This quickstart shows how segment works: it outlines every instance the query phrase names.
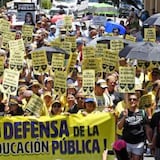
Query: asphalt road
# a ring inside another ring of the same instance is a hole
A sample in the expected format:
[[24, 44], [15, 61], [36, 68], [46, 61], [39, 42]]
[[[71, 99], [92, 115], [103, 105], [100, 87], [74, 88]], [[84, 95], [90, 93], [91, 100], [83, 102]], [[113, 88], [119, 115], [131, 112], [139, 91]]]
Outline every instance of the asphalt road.
[[154, 157], [144, 157], [144, 160], [154, 160]]

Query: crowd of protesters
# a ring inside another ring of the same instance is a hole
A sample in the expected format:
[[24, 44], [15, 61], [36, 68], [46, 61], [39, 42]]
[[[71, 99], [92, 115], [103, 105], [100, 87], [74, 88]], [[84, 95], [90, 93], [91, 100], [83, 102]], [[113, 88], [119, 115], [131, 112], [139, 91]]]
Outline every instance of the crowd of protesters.
[[[1, 92], [0, 95], [0, 114], [3, 115], [17, 116], [22, 115], [24, 116], [31, 115], [39, 117], [42, 116], [51, 116], [63, 114], [65, 115], [76, 114], [81, 114], [85, 116], [89, 114], [98, 114], [102, 112], [111, 112], [115, 115], [117, 124], [117, 138], [125, 140], [122, 144], [125, 145], [130, 159], [135, 160], [143, 159], [144, 147], [147, 144], [156, 160], [160, 160], [160, 124], [159, 126], [160, 118], [159, 113], [160, 95], [160, 71], [157, 67], [145, 73], [140, 70], [136, 69], [136, 75], [135, 80], [137, 84], [135, 93], [127, 94], [128, 93], [123, 94], [118, 91], [118, 72], [107, 74], [102, 77], [100, 77], [96, 80], [94, 89], [95, 95], [94, 97], [84, 96], [82, 90], [82, 73], [81, 66], [83, 59], [83, 55], [82, 48], [95, 38], [103, 36], [105, 33], [105, 27], [92, 25], [87, 26], [85, 22], [78, 22], [74, 23], [74, 28], [68, 31], [64, 28], [58, 29], [55, 23], [51, 23], [51, 19], [50, 20], [46, 15], [37, 20], [34, 26], [33, 40], [32, 43], [26, 46], [26, 57], [30, 55], [32, 51], [43, 46], [47, 46], [59, 36], [62, 38], [67, 35], [76, 36], [76, 43], [77, 47], [76, 50], [78, 54], [77, 62], [74, 69], [67, 79], [67, 91], [65, 96], [54, 95], [54, 77], [47, 74], [41, 75], [34, 75], [32, 68], [27, 68], [26, 64], [20, 74], [18, 90], [16, 96], [11, 96], [8, 102], [5, 95]], [[133, 10], [132, 10], [126, 22], [122, 21], [120, 22], [126, 29], [126, 33], [136, 37], [137, 41], [143, 41], [143, 36], [140, 29], [139, 20]], [[41, 98], [43, 102], [43, 105], [38, 113], [30, 113], [25, 107], [34, 93]], [[149, 93], [152, 97], [152, 104], [144, 109], [139, 109], [139, 101], [141, 96]], [[5, 68], [9, 67], [8, 66], [9, 51], [1, 48], [0, 55], [5, 57]], [[22, 39], [22, 32], [18, 28], [14, 28], [16, 35], [15, 39]], [[1, 9], [1, 18], [8, 20], [10, 20], [5, 13], [6, 9]], [[122, 66], [128, 66], [127, 59], [120, 59], [118, 63]], [[113, 31], [113, 36], [120, 36], [119, 31], [116, 27]], [[158, 26], [157, 28], [157, 36], [159, 33]], [[117, 157], [119, 159], [125, 159]], [[145, 83], [144, 80], [144, 75], [145, 77]]]

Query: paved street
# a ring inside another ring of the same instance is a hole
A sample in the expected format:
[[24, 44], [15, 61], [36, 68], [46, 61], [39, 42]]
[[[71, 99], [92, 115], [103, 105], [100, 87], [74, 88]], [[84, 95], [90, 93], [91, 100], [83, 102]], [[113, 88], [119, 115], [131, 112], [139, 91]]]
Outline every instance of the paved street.
[[144, 157], [144, 160], [154, 160], [154, 158], [152, 157]]

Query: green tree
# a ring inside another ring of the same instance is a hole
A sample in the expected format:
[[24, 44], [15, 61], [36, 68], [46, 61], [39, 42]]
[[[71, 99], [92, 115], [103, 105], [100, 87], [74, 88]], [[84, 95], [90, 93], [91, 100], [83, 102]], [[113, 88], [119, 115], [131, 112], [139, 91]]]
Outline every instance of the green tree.
[[44, 9], [50, 9], [52, 6], [51, 0], [41, 0], [41, 7]]
[[5, 6], [6, 6], [6, 3], [12, 0], [1, 0], [0, 3], [0, 7]]

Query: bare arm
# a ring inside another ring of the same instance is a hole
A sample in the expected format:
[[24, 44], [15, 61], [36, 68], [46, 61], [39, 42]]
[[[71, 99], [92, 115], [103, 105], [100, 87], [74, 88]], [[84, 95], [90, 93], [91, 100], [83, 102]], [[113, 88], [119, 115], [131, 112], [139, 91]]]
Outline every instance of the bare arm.
[[128, 114], [128, 110], [124, 110], [126, 111], [123, 111], [123, 117], [119, 120], [117, 124], [118, 128], [118, 129], [122, 129], [124, 125], [126, 117]]

